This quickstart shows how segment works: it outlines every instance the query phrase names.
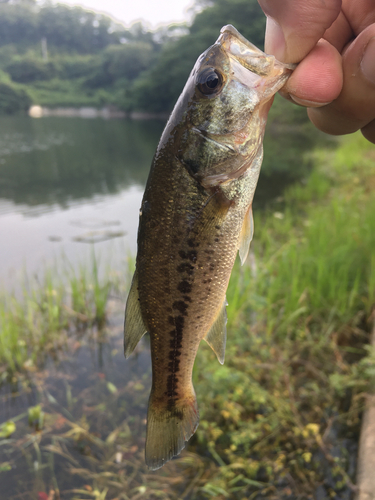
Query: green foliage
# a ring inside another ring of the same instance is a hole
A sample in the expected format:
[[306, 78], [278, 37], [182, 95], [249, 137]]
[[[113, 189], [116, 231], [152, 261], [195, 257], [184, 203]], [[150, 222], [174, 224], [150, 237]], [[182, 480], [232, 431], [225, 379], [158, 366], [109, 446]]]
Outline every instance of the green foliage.
[[80, 7], [71, 7], [61, 4], [46, 3], [43, 7], [35, 3], [21, 2], [13, 3], [0, 3], [0, 46], [12, 44], [25, 49], [31, 45], [40, 44], [42, 37], [46, 38], [49, 47], [56, 49], [84, 53], [93, 53], [104, 48], [111, 43], [118, 43], [120, 38], [127, 32], [122, 26], [113, 22], [109, 17], [86, 10]]
[[153, 46], [144, 42], [132, 42], [122, 45], [112, 45], [107, 47], [104, 52], [103, 55], [104, 70], [110, 74], [114, 80], [121, 78], [126, 78], [130, 80], [133, 80], [138, 77], [140, 73], [146, 69], [151, 65], [153, 57]]
[[[217, 0], [210, 2], [199, 2], [205, 9], [197, 13], [190, 28], [182, 24], [161, 28], [151, 33], [139, 22], [127, 29], [115, 23], [108, 17], [76, 7], [71, 7], [61, 4], [38, 4], [34, 2], [0, 3], [0, 69], [8, 73], [13, 81], [23, 84], [35, 103], [46, 107], [74, 106], [72, 107], [114, 105], [127, 111], [143, 111], [151, 113], [165, 113], [171, 111], [179, 96], [198, 56], [216, 41], [222, 26], [231, 23], [246, 37], [259, 47], [263, 46], [265, 17], [256, 0]], [[299, 123], [307, 122], [306, 114], [291, 111], [291, 105], [286, 114], [280, 105], [275, 108], [276, 120], [282, 123], [294, 123], [297, 115]], [[284, 170], [285, 160], [280, 156], [280, 171]], [[47, 54], [42, 47], [42, 40], [47, 50]]]
[[257, 46], [262, 49], [264, 44], [264, 37], [266, 18], [257, 1], [252, 0], [248, 1], [242, 0], [214, 0], [204, 4], [206, 8], [196, 16], [190, 30], [191, 35], [196, 35], [204, 32], [208, 44], [205, 48], [209, 47], [209, 36], [211, 39], [211, 45], [216, 39], [221, 28], [227, 24], [232, 24], [248, 39]]
[[0, 114], [12, 114], [20, 112], [26, 112], [31, 104], [31, 98], [25, 90], [21, 89], [10, 83], [0, 82]]
[[55, 71], [54, 65], [50, 63], [43, 63], [41, 60], [26, 58], [22, 59], [15, 60], [10, 64], [5, 67], [5, 71], [9, 74], [13, 81], [20, 83], [28, 83], [33, 82], [37, 80], [46, 80], [51, 79], [54, 75]]

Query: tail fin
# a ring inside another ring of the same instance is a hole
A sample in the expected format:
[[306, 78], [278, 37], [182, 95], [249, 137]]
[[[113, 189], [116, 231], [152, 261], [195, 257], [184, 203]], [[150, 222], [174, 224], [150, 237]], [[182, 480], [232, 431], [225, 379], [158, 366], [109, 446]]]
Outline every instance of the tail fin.
[[180, 453], [185, 448], [185, 444], [195, 432], [198, 426], [199, 420], [199, 414], [194, 390], [192, 387], [192, 394], [182, 400], [176, 400], [173, 405], [162, 405], [154, 400], [151, 392], [148, 411], [147, 435], [146, 440], [146, 463], [150, 470], [156, 470], [160, 468], [167, 462]]

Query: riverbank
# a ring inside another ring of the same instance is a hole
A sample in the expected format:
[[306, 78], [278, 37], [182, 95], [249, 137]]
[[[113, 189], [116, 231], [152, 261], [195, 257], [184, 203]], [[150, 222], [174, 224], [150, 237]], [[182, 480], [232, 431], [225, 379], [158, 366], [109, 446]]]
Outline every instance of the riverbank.
[[59, 107], [51, 108], [38, 105], [32, 105], [28, 111], [28, 115], [33, 118], [54, 117], [77, 118], [83, 118], [90, 119], [94, 118], [113, 119], [121, 119], [126, 118], [136, 120], [152, 120], [156, 119], [165, 121], [168, 117], [168, 113], [158, 113], [136, 112], [137, 111], [127, 112], [122, 110], [114, 106], [106, 106], [101, 108], [89, 107]]
[[[1, 312], [1, 353], [10, 353], [0, 360], [2, 388], [0, 475], [9, 500], [26, 491], [53, 493], [63, 499], [84, 498], [133, 498], [261, 499], [329, 498], [350, 500], [354, 491], [357, 449], [361, 417], [375, 365], [375, 354], [369, 343], [375, 293], [375, 228], [373, 191], [375, 187], [374, 149], [359, 135], [342, 138], [335, 149], [318, 148], [310, 155], [314, 168], [309, 178], [290, 187], [263, 212], [255, 212], [255, 234], [249, 259], [242, 269], [236, 262], [228, 291], [228, 339], [225, 365], [221, 367], [210, 349], [202, 343], [195, 363], [194, 380], [201, 416], [200, 427], [180, 457], [153, 474], [146, 470], [143, 459], [146, 408], [150, 383], [150, 369], [147, 338], [128, 362], [121, 353], [121, 327], [125, 293], [112, 287], [112, 283], [127, 280], [123, 274], [117, 281], [110, 275], [100, 285], [95, 268], [70, 280], [70, 285], [48, 282], [32, 296], [32, 306], [26, 307], [8, 296]], [[102, 303], [117, 296], [117, 306], [111, 301], [100, 323], [96, 318], [95, 283]], [[13, 332], [5, 350], [6, 332]]]

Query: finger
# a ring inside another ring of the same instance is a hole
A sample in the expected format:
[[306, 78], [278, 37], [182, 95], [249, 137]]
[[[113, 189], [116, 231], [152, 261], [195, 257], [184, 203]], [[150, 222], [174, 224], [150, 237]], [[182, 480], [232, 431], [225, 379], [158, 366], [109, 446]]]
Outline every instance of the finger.
[[292, 100], [298, 104], [309, 107], [317, 107], [325, 105], [338, 97], [341, 91], [343, 82], [342, 65], [341, 57], [336, 48], [326, 41], [322, 39], [318, 43], [297, 67], [283, 88], [284, 94], [288, 93]]
[[323, 38], [329, 42], [332, 45], [341, 53], [343, 49], [355, 36], [350, 24], [346, 17], [341, 10], [339, 15], [332, 25], [328, 28], [324, 34]]
[[374, 0], [343, 0], [342, 5], [342, 10], [346, 18], [349, 20], [355, 36], [359, 35], [363, 31], [369, 26], [375, 22], [375, 9]]
[[331, 26], [326, 31], [323, 37], [325, 39], [335, 46], [340, 53], [345, 46], [366, 28], [375, 22], [375, 9], [374, 0], [342, 0], [342, 9], [339, 15]]
[[375, 144], [375, 120], [374, 120], [361, 129], [361, 131], [364, 137], [369, 141]]
[[265, 46], [266, 52], [273, 54], [282, 62], [295, 63], [300, 61], [308, 54], [325, 32], [332, 24], [338, 16], [341, 8], [341, 0], [296, 0], [258, 0], [263, 10], [268, 17], [267, 22]]
[[343, 56], [343, 88], [338, 98], [330, 104], [321, 108], [309, 109], [308, 114], [315, 126], [325, 132], [336, 135], [351, 133], [366, 126], [375, 119], [375, 23], [364, 30], [346, 49]]

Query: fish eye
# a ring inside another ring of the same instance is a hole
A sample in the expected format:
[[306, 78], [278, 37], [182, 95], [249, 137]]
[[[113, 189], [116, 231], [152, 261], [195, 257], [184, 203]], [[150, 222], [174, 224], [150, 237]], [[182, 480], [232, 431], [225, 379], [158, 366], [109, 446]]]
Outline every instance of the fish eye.
[[197, 86], [200, 92], [204, 95], [211, 95], [216, 94], [222, 89], [224, 81], [222, 74], [214, 68], [206, 68], [198, 75], [196, 80]]

